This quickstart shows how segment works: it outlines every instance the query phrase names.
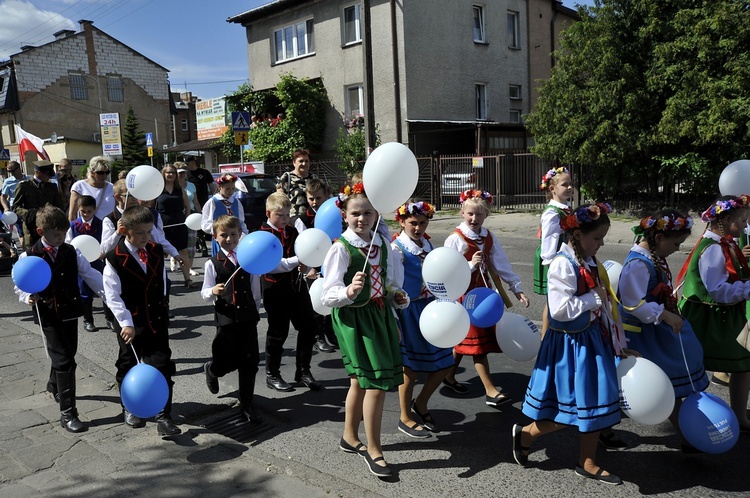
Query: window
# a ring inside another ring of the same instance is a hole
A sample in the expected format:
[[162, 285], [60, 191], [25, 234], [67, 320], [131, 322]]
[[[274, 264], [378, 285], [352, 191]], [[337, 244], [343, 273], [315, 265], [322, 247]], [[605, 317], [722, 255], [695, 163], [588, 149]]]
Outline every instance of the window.
[[118, 76], [107, 76], [107, 82], [108, 100], [111, 102], [123, 102], [124, 98], [123, 87], [121, 78]]
[[343, 45], [346, 45], [363, 41], [362, 40], [361, 31], [361, 4], [357, 4], [351, 6], [345, 7], [343, 11]]
[[522, 111], [517, 109], [511, 109], [510, 111], [509, 118], [509, 122], [512, 123], [521, 123], [521, 117]]
[[83, 75], [74, 73], [70, 73], [69, 76], [69, 82], [70, 86], [71, 98], [75, 100], [88, 100], [88, 89]]
[[292, 59], [309, 54], [314, 53], [315, 50], [314, 45], [313, 20], [309, 19], [274, 31], [273, 38], [274, 46], [275, 62], [277, 63]]
[[346, 118], [362, 115], [364, 114], [364, 97], [362, 85], [347, 86], [345, 90], [346, 106]]
[[181, 122], [181, 130], [187, 132], [185, 131], [189, 131], [188, 128], [188, 120], [186, 119], [182, 119]]
[[475, 87], [476, 120], [487, 120], [487, 107], [486, 88], [486, 84], [476, 84]]
[[473, 38], [475, 42], [482, 43], [486, 43], [485, 29], [484, 18], [484, 6], [474, 5], [473, 8]]
[[519, 14], [516, 12], [508, 11], [507, 16], [507, 24], [508, 46], [511, 48], [520, 48], [519, 33], [519, 24], [518, 20]]
[[520, 100], [522, 99], [521, 94], [521, 86], [519, 85], [510, 85], [509, 88], [509, 98], [512, 100]]

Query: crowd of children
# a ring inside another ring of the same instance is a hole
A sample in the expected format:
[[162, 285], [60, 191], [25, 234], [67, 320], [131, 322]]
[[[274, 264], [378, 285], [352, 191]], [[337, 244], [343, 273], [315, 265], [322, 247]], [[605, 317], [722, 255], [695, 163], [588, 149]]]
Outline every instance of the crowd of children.
[[[251, 275], [239, 265], [236, 252], [240, 240], [247, 232], [241, 205], [234, 195], [236, 177], [226, 173], [217, 180], [218, 192], [203, 205], [202, 229], [213, 236], [213, 253], [205, 264], [201, 298], [213, 304], [216, 329], [209, 360], [203, 367], [207, 388], [213, 395], [220, 392], [219, 378], [238, 371], [240, 412], [249, 424], [263, 420], [253, 400], [259, 361], [258, 328], [261, 302], [269, 320], [265, 346], [266, 386], [283, 393], [294, 389], [282, 376], [281, 359], [291, 323], [297, 331], [294, 381], [314, 391], [322, 388], [310, 369], [313, 347], [326, 353], [335, 350], [326, 337], [338, 347], [349, 382], [340, 449], [364, 458], [369, 471], [380, 478], [392, 475], [380, 445], [385, 393], [398, 388], [400, 415], [396, 429], [413, 438], [431, 438], [440, 426], [428, 409], [430, 398], [442, 383], [460, 395], [469, 391], [455, 376], [463, 355], [471, 355], [485, 391], [485, 404], [496, 407], [512, 399], [493, 383], [487, 354], [501, 352], [494, 327], [471, 327], [465, 339], [451, 349], [434, 346], [422, 336], [418, 320], [433, 298], [422, 280], [422, 262], [434, 248], [426, 232], [435, 208], [426, 202], [410, 198], [394, 214], [401, 230], [391, 239], [358, 179], [344, 186], [336, 198], [343, 220], [342, 231], [325, 257], [323, 268], [307, 268], [294, 253], [298, 233], [314, 226], [316, 211], [331, 194], [326, 183], [310, 175], [300, 175], [294, 189], [271, 194], [266, 201], [266, 222], [259, 228], [278, 238], [284, 254], [276, 268], [263, 275]], [[534, 291], [546, 297], [542, 340], [521, 408], [532, 423], [512, 426], [512, 456], [519, 465], [528, 466], [531, 446], [541, 436], [568, 427], [578, 428], [580, 451], [575, 474], [606, 483], [620, 484], [622, 479], [597, 465], [598, 443], [614, 449], [626, 446], [611, 430], [621, 416], [615, 358], [637, 355], [655, 362], [669, 377], [675, 390], [676, 406], [669, 418], [681, 440], [683, 453], [697, 452], [684, 437], [676, 420], [682, 398], [709, 385], [706, 370], [728, 372], [730, 400], [742, 432], [750, 432], [746, 406], [750, 387], [750, 352], [735, 340], [747, 322], [746, 305], [750, 297], [750, 271], [743, 251], [736, 242], [750, 218], [750, 198], [723, 196], [701, 215], [708, 227], [690, 255], [676, 283], [683, 286], [679, 302], [667, 259], [691, 235], [692, 218], [669, 208], [643, 218], [633, 230], [637, 238], [624, 263], [617, 287], [613, 287], [596, 256], [609, 230], [611, 206], [605, 202], [570, 208], [573, 186], [569, 170], [558, 166], [545, 173], [541, 185], [550, 202], [541, 215], [540, 242], [536, 257]], [[123, 179], [114, 185], [115, 210], [102, 220], [94, 216], [97, 201], [88, 195], [77, 198], [79, 217], [71, 223], [59, 208], [49, 205], [38, 211], [38, 241], [19, 257], [40, 256], [52, 267], [52, 281], [45, 290], [32, 296], [17, 288], [20, 301], [33, 305], [51, 361], [48, 388], [60, 405], [61, 425], [71, 433], [85, 430], [75, 407], [75, 373], [79, 315], [84, 317], [84, 330], [94, 330], [91, 300], [96, 296], [104, 298], [106, 324], [116, 332], [119, 351], [116, 364], [118, 385], [140, 360], [161, 371], [169, 388], [167, 404], [155, 417], [159, 436], [168, 437], [181, 433], [171, 416], [175, 366], [169, 345], [169, 287], [164, 255], [180, 256], [164, 238], [159, 213], [128, 195]], [[530, 304], [498, 238], [482, 226], [491, 211], [492, 195], [478, 189], [461, 193], [461, 222], [444, 244], [464, 255], [471, 273], [469, 289], [495, 286], [507, 307], [512, 305], [502, 284], [526, 307]], [[91, 264], [69, 243], [78, 235], [92, 235], [101, 245], [101, 257]], [[333, 310], [328, 320], [314, 312], [307, 286], [318, 277], [323, 279], [321, 302]], [[146, 422], [122, 406], [124, 422], [132, 428], [143, 427]], [[295, 156], [304, 171], [310, 156], [303, 150]], [[418, 375], [427, 376], [418, 395], [413, 396]], [[363, 423], [366, 442], [359, 437]]]

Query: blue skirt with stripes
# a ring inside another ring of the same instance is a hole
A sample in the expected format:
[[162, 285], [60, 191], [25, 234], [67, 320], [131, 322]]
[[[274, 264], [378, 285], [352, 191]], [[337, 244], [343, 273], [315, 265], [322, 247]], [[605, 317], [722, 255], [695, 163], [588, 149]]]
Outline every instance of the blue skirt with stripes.
[[430, 373], [452, 367], [455, 363], [452, 352], [452, 348], [439, 348], [425, 340], [420, 330], [419, 321], [420, 315], [432, 299], [418, 299], [411, 302], [407, 308], [399, 311], [399, 323], [401, 331], [401, 351], [403, 359], [403, 365], [415, 372]]

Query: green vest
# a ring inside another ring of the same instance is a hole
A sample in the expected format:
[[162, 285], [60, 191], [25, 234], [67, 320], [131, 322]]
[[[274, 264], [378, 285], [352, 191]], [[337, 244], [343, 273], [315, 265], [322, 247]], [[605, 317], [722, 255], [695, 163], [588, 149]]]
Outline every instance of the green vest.
[[[344, 284], [348, 286], [352, 282], [354, 275], [361, 270], [365, 265], [365, 256], [361, 250], [353, 246], [342, 236], [336, 240], [343, 244], [349, 253], [350, 259], [350, 264], [344, 276]], [[366, 269], [364, 270], [368, 277], [366, 279], [362, 290], [355, 299], [353, 303], [348, 306], [359, 307], [364, 306], [369, 301], [371, 292], [371, 265], [367, 265]], [[381, 279], [383, 287], [383, 297], [387, 294], [385, 285], [387, 273], [387, 250], [385, 238], [378, 234], [373, 234], [381, 238], [380, 255]]]
[[[688, 300], [700, 302], [713, 305], [721, 305], [725, 303], [716, 303], [710, 296], [700, 276], [699, 267], [699, 258], [709, 246], [720, 243], [710, 238], [704, 237], [699, 243], [690, 260], [687, 272], [685, 276], [683, 290], [683, 295], [680, 301], [680, 308], [684, 301]], [[748, 278], [747, 271], [736, 261], [732, 261], [732, 265], [743, 281]]]

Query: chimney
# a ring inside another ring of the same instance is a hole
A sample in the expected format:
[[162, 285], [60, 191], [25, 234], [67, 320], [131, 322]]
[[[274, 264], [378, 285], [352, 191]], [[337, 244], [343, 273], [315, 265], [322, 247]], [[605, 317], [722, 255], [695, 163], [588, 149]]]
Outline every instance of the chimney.
[[35, 46], [31, 45], [23, 45], [20, 47], [23, 52], [36, 48]]
[[83, 19], [78, 21], [80, 28], [81, 31], [86, 31], [86, 28], [93, 25], [93, 21]]
[[54, 38], [55, 36], [55, 40], [59, 40], [75, 34], [75, 31], [71, 30], [61, 30], [53, 34]]

